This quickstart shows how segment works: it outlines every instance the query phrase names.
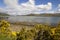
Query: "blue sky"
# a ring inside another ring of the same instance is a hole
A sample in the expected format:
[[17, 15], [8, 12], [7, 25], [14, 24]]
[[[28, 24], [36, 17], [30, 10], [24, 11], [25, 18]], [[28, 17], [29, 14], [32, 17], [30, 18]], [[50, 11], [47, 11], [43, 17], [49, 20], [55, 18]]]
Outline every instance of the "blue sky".
[[[43, 4], [44, 5], [48, 3], [48, 2], [52, 3], [52, 9], [50, 10], [57, 10], [58, 5], [60, 4], [60, 0], [35, 0], [35, 5], [39, 5]], [[0, 8], [2, 8], [6, 7], [5, 2], [4, 4], [4, 0], [0, 0]], [[25, 3], [29, 1], [30, 0], [18, 0], [18, 4]], [[14, 0], [12, 0], [12, 1], [13, 1]]]
[[[60, 5], [60, 0], [35, 0], [35, 4], [37, 5], [44, 4], [48, 4], [46, 3], [51, 2], [52, 3], [52, 7], [53, 9], [51, 10], [55, 10], [58, 6], [59, 3]], [[27, 0], [19, 0], [19, 3], [23, 3], [29, 1]]]
[[[59, 5], [57, 4], [60, 4], [60, 0], [35, 0], [35, 4], [37, 5], [42, 4], [48, 4], [46, 3], [51, 2], [53, 4], [53, 8], [55, 8]], [[4, 0], [0, 0], [0, 7], [5, 7]], [[27, 0], [19, 0], [19, 4], [22, 3], [29, 1]]]

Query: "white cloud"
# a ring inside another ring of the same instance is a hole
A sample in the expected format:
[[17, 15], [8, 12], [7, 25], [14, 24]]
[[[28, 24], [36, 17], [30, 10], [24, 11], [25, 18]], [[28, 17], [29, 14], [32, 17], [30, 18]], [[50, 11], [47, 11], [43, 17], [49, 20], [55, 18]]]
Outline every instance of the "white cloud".
[[35, 5], [35, 0], [29, 0], [29, 2], [31, 5]]
[[49, 3], [45, 5], [41, 4], [43, 5], [38, 5], [37, 8], [45, 10], [49, 10], [52, 9], [52, 3], [49, 2]]
[[58, 7], [60, 7], [60, 4], [58, 4]]
[[57, 8], [56, 13], [60, 13], [60, 4], [58, 4]]
[[58, 9], [59, 10], [60, 12], [60, 9]]
[[10, 7], [16, 7], [18, 4], [18, 0], [4, 0], [5, 4]]
[[60, 3], [58, 6], [58, 10], [60, 13]]
[[4, 8], [0, 8], [0, 13], [6, 13], [5, 9]]
[[44, 13], [48, 13], [53, 14], [56, 12], [52, 11], [47, 11]]
[[48, 2], [47, 4], [43, 5], [44, 4], [40, 5], [35, 5], [35, 0], [29, 0], [29, 1], [25, 3], [20, 3], [22, 4], [18, 5], [18, 0], [4, 0], [4, 1], [7, 6], [6, 7], [6, 11], [7, 9], [8, 13], [12, 15], [12, 14], [15, 15], [20, 14], [18, 15], [23, 15], [31, 13], [34, 11], [35, 11], [39, 12], [37, 11], [47, 10], [51, 10], [52, 6], [52, 3]]

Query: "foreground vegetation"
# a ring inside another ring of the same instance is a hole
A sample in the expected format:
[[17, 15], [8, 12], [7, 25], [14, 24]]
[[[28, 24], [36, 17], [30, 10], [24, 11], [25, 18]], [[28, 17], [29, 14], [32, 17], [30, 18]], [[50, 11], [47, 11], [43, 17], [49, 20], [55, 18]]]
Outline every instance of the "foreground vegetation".
[[13, 31], [9, 29], [10, 25], [10, 23], [4, 20], [1, 20], [0, 23], [0, 40], [60, 40], [60, 23], [58, 23], [58, 25], [54, 27], [44, 24], [45, 25], [41, 24], [36, 24], [30, 29], [25, 28], [27, 27], [22, 27], [22, 30], [21, 28], [19, 32]]

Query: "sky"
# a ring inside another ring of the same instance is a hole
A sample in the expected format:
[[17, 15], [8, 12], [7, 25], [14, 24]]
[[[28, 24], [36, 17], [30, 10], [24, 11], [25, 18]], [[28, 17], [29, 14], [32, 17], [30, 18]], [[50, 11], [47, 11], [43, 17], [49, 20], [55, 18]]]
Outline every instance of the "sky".
[[60, 13], [60, 0], [0, 0], [0, 9], [1, 11], [0, 12], [6, 12], [11, 15], [24, 15], [32, 13], [38, 14], [43, 13], [52, 13], [56, 12]]

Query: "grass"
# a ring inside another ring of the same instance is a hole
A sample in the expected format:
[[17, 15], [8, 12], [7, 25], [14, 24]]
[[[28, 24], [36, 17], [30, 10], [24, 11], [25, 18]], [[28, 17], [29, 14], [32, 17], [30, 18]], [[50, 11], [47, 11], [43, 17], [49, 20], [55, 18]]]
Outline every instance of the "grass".
[[13, 39], [6, 36], [7, 35], [0, 34], [0, 40], [11, 40]]

